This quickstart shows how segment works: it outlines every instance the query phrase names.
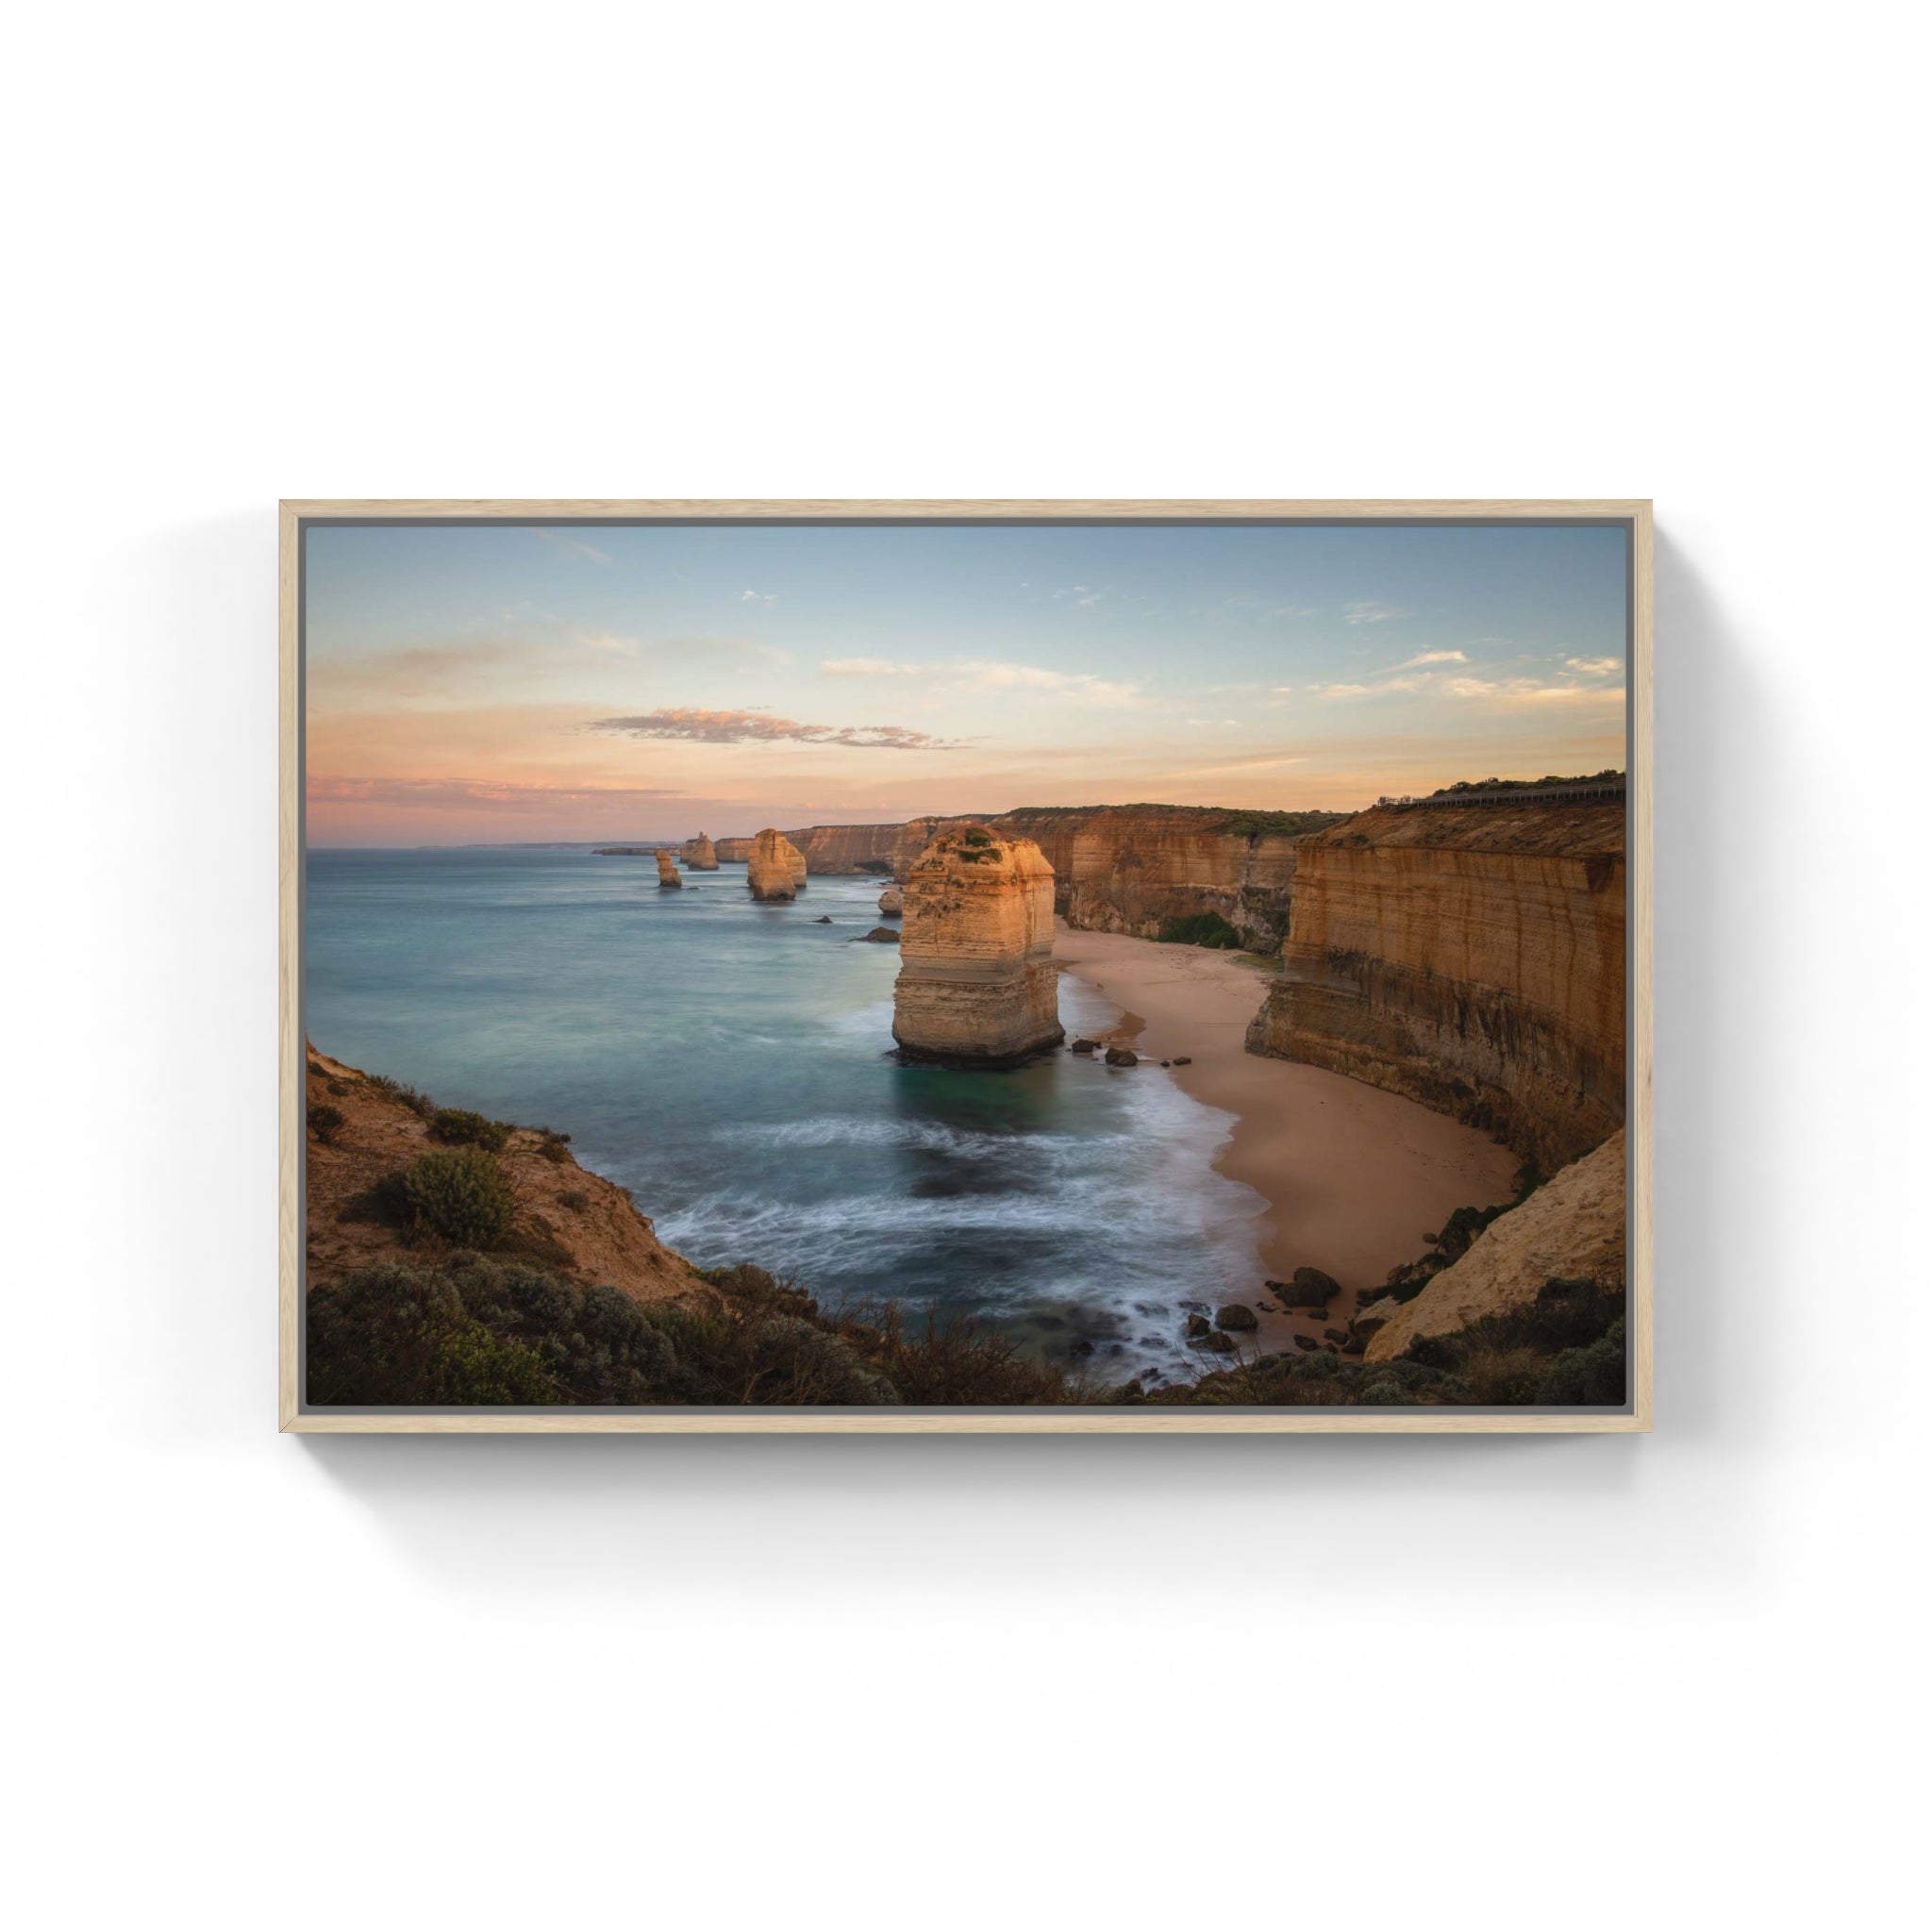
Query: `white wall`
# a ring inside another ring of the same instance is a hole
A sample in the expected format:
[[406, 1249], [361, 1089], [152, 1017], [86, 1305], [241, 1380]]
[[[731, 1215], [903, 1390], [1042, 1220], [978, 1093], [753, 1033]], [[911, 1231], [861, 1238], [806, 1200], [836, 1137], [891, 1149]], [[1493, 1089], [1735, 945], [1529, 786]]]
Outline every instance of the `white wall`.
[[[1925, 875], [1924, 69], [1884, 9], [1832, 8], [1841, 61], [1806, 13], [1651, 8], [1357, 14], [1357, 63], [1299, 58], [1285, 16], [1241, 13], [1161, 9], [632, 14], [441, 8], [397, 19], [353, 6], [284, 14], [189, 8], [30, 25], [79, 51], [10, 68], [0, 135], [8, 185], [5, 543], [4, 1343], [17, 1850], [0, 1881], [23, 1925], [1172, 1926], [1205, 1921], [1450, 1926], [1899, 1923], [1923, 1537]], [[1648, 1441], [299, 1441], [275, 1434], [275, 500], [279, 495], [1654, 494], [1658, 506], [1658, 1431]], [[702, 66], [636, 56], [650, 33], [721, 53]]]

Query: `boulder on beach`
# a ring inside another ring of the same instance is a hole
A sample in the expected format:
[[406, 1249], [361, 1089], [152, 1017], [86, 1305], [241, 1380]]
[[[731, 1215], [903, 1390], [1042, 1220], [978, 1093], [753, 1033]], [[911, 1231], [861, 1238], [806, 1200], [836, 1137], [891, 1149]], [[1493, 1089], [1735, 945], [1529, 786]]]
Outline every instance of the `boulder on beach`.
[[1341, 1291], [1340, 1284], [1331, 1276], [1320, 1270], [1304, 1266], [1293, 1271], [1289, 1293], [1295, 1302], [1303, 1306], [1324, 1305]]
[[1139, 1065], [1139, 1057], [1131, 1050], [1116, 1046], [1109, 1046], [1105, 1054], [1105, 1063], [1109, 1066], [1118, 1067], [1131, 1067]]
[[1172, 1065], [1177, 1067], [1191, 1064], [1191, 1056], [1174, 1056], [1172, 1061]]
[[1070, 1050], [1074, 1054], [1091, 1055], [1099, 1049], [1099, 1041], [1083, 1037], [1074, 1040], [1071, 1044]]
[[1216, 1325], [1224, 1330], [1253, 1331], [1258, 1328], [1258, 1318], [1254, 1309], [1246, 1305], [1233, 1304], [1223, 1307], [1214, 1317]]
[[1305, 1335], [1298, 1335], [1293, 1338], [1297, 1348], [1308, 1352], [1316, 1352], [1321, 1350], [1323, 1345], [1317, 1339]]
[[1235, 1351], [1236, 1343], [1231, 1336], [1223, 1332], [1211, 1331], [1191, 1344], [1202, 1351], [1211, 1353], [1231, 1353]]

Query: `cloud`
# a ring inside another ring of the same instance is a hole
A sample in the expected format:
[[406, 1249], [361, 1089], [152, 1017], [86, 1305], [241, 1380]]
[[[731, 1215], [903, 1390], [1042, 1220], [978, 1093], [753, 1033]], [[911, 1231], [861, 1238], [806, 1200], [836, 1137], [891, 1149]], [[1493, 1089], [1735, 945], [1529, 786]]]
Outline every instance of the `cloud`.
[[954, 667], [949, 688], [961, 692], [1011, 692], [1024, 691], [1068, 696], [1097, 704], [1132, 707], [1146, 702], [1138, 685], [1104, 680], [1091, 674], [1068, 674], [1039, 667], [996, 660], [968, 660]]
[[1192, 768], [1166, 773], [1164, 776], [1173, 778], [1213, 775], [1234, 773], [1271, 769], [1307, 762], [1305, 756], [1268, 758], [1216, 764], [1201, 768]]
[[1100, 593], [1096, 592], [1077, 597], [1075, 601], [1077, 607], [1091, 607], [1096, 605], [1100, 600]]
[[872, 658], [852, 658], [821, 660], [820, 672], [829, 675], [846, 676], [874, 675], [918, 675], [926, 668], [916, 664], [901, 663]]
[[589, 730], [642, 739], [679, 740], [708, 743], [795, 741], [841, 745], [850, 747], [915, 750], [950, 750], [962, 742], [896, 725], [864, 726], [834, 726], [804, 724], [758, 710], [675, 708], [636, 716], [601, 719], [588, 725]]
[[309, 806], [369, 806], [439, 810], [452, 807], [483, 808], [512, 812], [539, 810], [562, 803], [628, 802], [681, 797], [684, 793], [664, 788], [562, 787], [461, 778], [413, 779], [352, 777], [311, 774], [307, 781], [306, 793]]
[[1592, 658], [1573, 658], [1565, 659], [1565, 667], [1573, 672], [1588, 676], [1603, 676], [1621, 672], [1623, 668], [1622, 659], [1607, 657]]
[[1463, 664], [1468, 661], [1466, 654], [1459, 650], [1443, 649], [1424, 652], [1407, 660], [1394, 669], [1402, 670], [1429, 665], [1448, 663]]
[[533, 532], [539, 539], [556, 547], [574, 553], [601, 565], [609, 566], [614, 560], [610, 556], [591, 544], [560, 529], [538, 526]]
[[761, 593], [747, 588], [741, 592], [739, 601], [770, 606], [777, 601], [777, 593]]
[[1402, 618], [1408, 613], [1388, 604], [1374, 601], [1357, 601], [1346, 605], [1343, 614], [1345, 623], [1352, 625], [1379, 623]]
[[1444, 688], [1454, 697], [1485, 701], [1491, 709], [1518, 709], [1584, 706], [1605, 707], [1622, 704], [1625, 693], [1621, 686], [1612, 688], [1600, 685], [1547, 684], [1527, 676], [1498, 681], [1468, 677], [1451, 679]]
[[1308, 692], [1329, 699], [1341, 699], [1390, 694], [1413, 694], [1426, 689], [1428, 681], [1426, 675], [1422, 677], [1387, 676], [1372, 684], [1358, 683], [1336, 683], [1307, 686]]

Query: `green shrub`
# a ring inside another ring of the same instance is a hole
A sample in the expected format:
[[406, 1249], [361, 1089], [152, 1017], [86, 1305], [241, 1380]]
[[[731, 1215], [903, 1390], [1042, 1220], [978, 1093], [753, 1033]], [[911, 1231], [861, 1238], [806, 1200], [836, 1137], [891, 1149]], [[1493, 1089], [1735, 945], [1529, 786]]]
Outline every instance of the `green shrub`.
[[346, 1117], [341, 1109], [328, 1103], [309, 1103], [307, 1108], [307, 1125], [323, 1144], [332, 1144], [339, 1137], [346, 1123]]
[[403, 1172], [402, 1188], [412, 1222], [458, 1247], [491, 1248], [508, 1232], [516, 1207], [511, 1190], [490, 1154], [475, 1146], [426, 1152]]
[[1190, 944], [1215, 950], [1240, 950], [1242, 942], [1239, 931], [1218, 913], [1210, 910], [1190, 915], [1170, 918], [1162, 922], [1156, 936], [1158, 942]]
[[547, 1404], [562, 1399], [536, 1352], [516, 1339], [498, 1335], [468, 1309], [453, 1276], [391, 1264], [360, 1272], [341, 1282], [314, 1289], [308, 1295], [307, 1388], [308, 1401], [323, 1406], [486, 1406]]
[[495, 1121], [469, 1109], [444, 1108], [434, 1110], [430, 1124], [431, 1133], [437, 1139], [453, 1144], [479, 1146], [491, 1152], [500, 1151], [508, 1142], [511, 1129], [508, 1124]]
[[430, 1097], [415, 1088], [385, 1074], [369, 1075], [369, 1085], [387, 1096], [399, 1102], [426, 1120], [432, 1118], [437, 1110]]
[[1621, 1406], [1626, 1395], [1626, 1333], [1624, 1321], [1620, 1317], [1600, 1340], [1586, 1346], [1568, 1348], [1555, 1357], [1535, 1389], [1532, 1399], [1539, 1405]]

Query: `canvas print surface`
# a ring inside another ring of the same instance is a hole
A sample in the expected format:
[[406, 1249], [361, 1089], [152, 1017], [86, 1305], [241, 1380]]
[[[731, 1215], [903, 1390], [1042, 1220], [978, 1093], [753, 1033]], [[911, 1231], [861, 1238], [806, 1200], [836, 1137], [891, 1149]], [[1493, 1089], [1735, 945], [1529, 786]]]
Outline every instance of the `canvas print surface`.
[[1618, 1408], [1625, 1403], [1626, 709], [1631, 534], [1622, 524], [322, 524], [304, 533], [304, 1027], [308, 1038], [303, 1398], [312, 1408], [387, 1409], [794, 1406]]

